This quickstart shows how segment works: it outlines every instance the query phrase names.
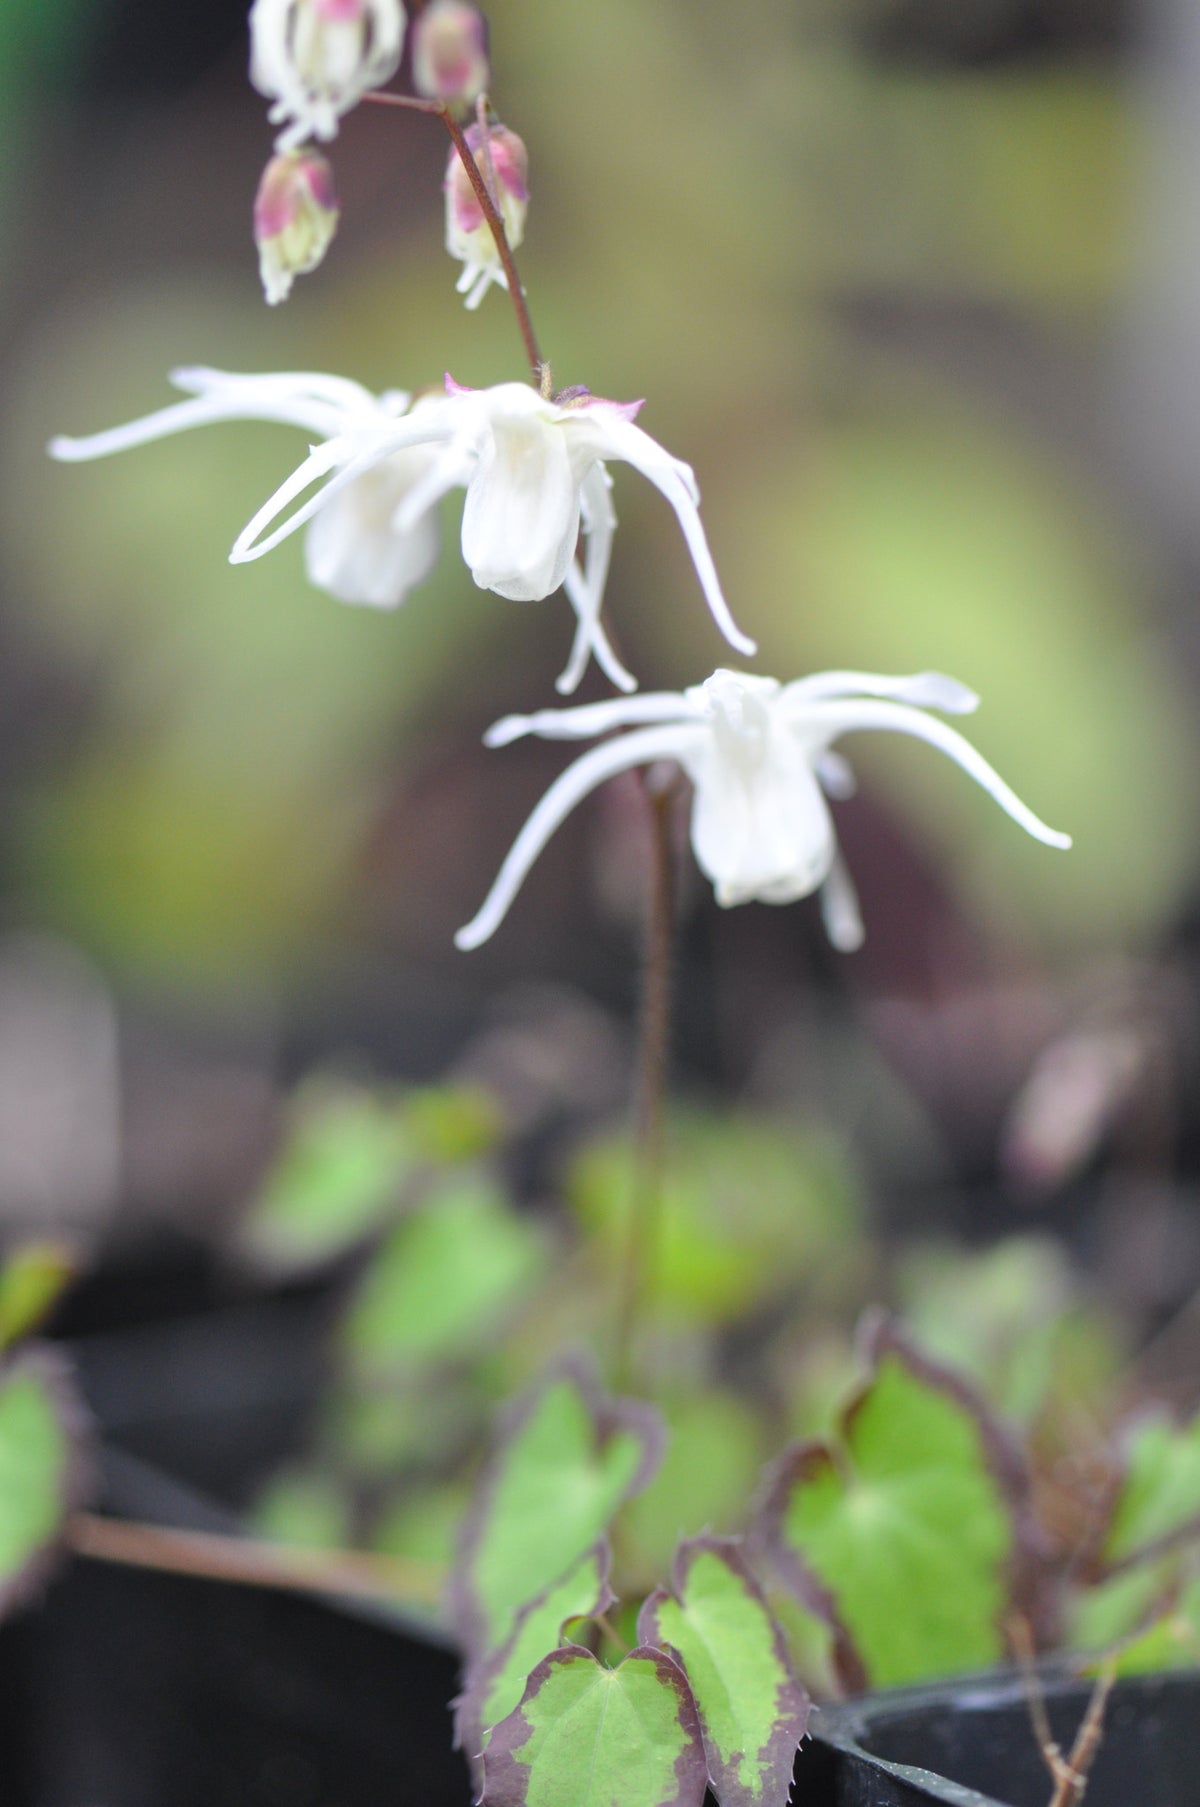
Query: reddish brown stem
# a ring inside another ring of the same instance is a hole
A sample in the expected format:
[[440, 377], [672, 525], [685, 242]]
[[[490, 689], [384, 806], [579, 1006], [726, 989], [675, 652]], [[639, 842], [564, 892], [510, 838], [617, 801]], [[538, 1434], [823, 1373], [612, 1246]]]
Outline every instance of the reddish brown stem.
[[465, 169], [493, 237], [506, 278], [510, 297], [535, 386], [542, 387], [545, 367], [501, 215], [460, 127], [447, 107], [442, 105], [439, 111]]
[[620, 1280], [616, 1337], [615, 1384], [619, 1390], [629, 1386], [632, 1376], [635, 1339], [660, 1256], [663, 1178], [665, 1100], [669, 1050], [672, 948], [674, 924], [674, 853], [671, 836], [671, 810], [676, 788], [674, 780], [661, 784], [651, 772], [643, 781], [652, 836], [652, 869], [647, 913], [633, 1135], [633, 1183], [624, 1260]]
[[534, 385], [544, 392], [548, 367], [543, 360], [502, 218], [484, 177], [460, 127], [445, 103], [380, 92], [365, 94], [364, 100], [383, 105], [390, 105], [440, 116], [453, 142], [491, 232], [503, 268]]

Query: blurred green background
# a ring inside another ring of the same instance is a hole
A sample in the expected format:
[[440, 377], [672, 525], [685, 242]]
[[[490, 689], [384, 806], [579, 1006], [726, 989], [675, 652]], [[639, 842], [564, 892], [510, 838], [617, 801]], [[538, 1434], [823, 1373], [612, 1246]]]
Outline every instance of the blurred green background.
[[[990, 997], [973, 1032], [988, 1123], [1051, 1033], [1126, 1003], [1189, 965], [1196, 878], [1195, 578], [1187, 408], [1158, 431], [1155, 396], [1186, 393], [1191, 266], [1174, 208], [1188, 189], [1188, 119], [1170, 0], [802, 0], [612, 0], [598, 7], [525, 0], [491, 7], [495, 105], [529, 144], [532, 201], [521, 267], [557, 382], [647, 401], [641, 423], [698, 471], [708, 532], [736, 616], [761, 642], [759, 669], [787, 679], [823, 665], [950, 670], [984, 697], [972, 737], [1034, 808], [1077, 841], [1067, 858], [1032, 844], [927, 749], [851, 743], [863, 791], [838, 813], [868, 923], [865, 952], [836, 962], [824, 951], [814, 904], [721, 918], [697, 881], [686, 892], [681, 1042], [720, 1079], [779, 1071], [783, 997], [852, 996], [926, 1105], [966, 1056], [949, 1030], [924, 1068], [903, 1008]], [[334, 145], [344, 224], [327, 262], [276, 311], [262, 304], [249, 232], [250, 199], [270, 143], [263, 102], [247, 85], [240, 9], [7, 0], [1, 32], [7, 163], [0, 178], [3, 347], [0, 594], [0, 906], [8, 926], [67, 936], [119, 990], [172, 1014], [294, 1030], [307, 1048], [375, 1040], [383, 1064], [428, 1068], [445, 1049], [429, 1022], [467, 1020], [496, 989], [550, 976], [625, 1011], [633, 993], [638, 882], [636, 809], [618, 787], [562, 831], [494, 945], [467, 959], [451, 947], [535, 796], [562, 762], [553, 747], [484, 753], [477, 736], [501, 712], [549, 704], [571, 633], [563, 598], [522, 606], [476, 590], [457, 556], [458, 496], [446, 503], [445, 552], [434, 578], [395, 615], [345, 608], [305, 585], [298, 536], [262, 562], [229, 568], [232, 538], [303, 452], [295, 431], [261, 424], [209, 428], [90, 466], [61, 468], [42, 453], [53, 432], [87, 433], [166, 404], [171, 366], [336, 370], [378, 388], [518, 378], [521, 348], [503, 295], [465, 314], [440, 240], [444, 138], [434, 121], [360, 108]], [[642, 686], [683, 688], [726, 660], [669, 510], [624, 466], [609, 607]], [[810, 1085], [862, 1102], [872, 1055], [842, 1053], [835, 1022]], [[387, 1031], [355, 1014], [365, 994], [389, 999]]]

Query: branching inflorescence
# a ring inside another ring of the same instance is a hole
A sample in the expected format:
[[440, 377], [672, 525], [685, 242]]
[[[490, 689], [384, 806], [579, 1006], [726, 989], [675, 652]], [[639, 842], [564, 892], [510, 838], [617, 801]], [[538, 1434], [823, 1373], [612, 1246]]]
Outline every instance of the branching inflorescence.
[[[1034, 838], [1061, 849], [1069, 838], [1047, 827], [943, 716], [969, 713], [979, 700], [963, 684], [934, 672], [899, 678], [836, 670], [788, 682], [723, 668], [683, 689], [632, 695], [637, 683], [618, 655], [603, 616], [614, 530], [610, 464], [632, 464], [672, 507], [714, 624], [737, 654], [757, 651], [729, 610], [704, 530], [694, 472], [636, 424], [641, 402], [607, 401], [581, 385], [555, 391], [512, 258], [523, 237], [528, 199], [526, 146], [490, 109], [487, 32], [478, 8], [455, 0], [430, 0], [410, 25], [401, 0], [254, 0], [250, 78], [269, 99], [278, 137], [259, 186], [253, 219], [267, 301], [277, 303], [326, 256], [338, 221], [333, 171], [321, 146], [336, 139], [344, 115], [363, 99], [412, 108], [441, 119], [453, 142], [444, 185], [446, 249], [463, 265], [457, 287], [473, 310], [498, 286], [513, 308], [530, 377], [472, 390], [426, 372], [426, 389], [374, 393], [343, 377], [310, 373], [233, 374], [201, 367], [172, 373], [185, 399], [117, 429], [51, 442], [54, 456], [74, 463], [133, 448], [198, 425], [249, 419], [291, 425], [306, 434], [310, 450], [237, 535], [230, 560], [250, 564], [303, 527], [309, 580], [343, 602], [396, 609], [438, 560], [440, 502], [462, 489], [461, 557], [475, 584], [513, 601], [540, 601], [563, 587], [575, 616], [574, 644], [557, 688], [573, 693], [592, 657], [623, 697], [501, 720], [485, 738], [494, 749], [528, 734], [556, 740], [600, 740], [560, 774], [517, 837], [483, 906], [456, 938], [461, 949], [476, 948], [497, 930], [541, 848], [577, 802], [614, 774], [670, 761], [692, 785], [691, 846], [721, 905], [792, 902], [817, 892], [831, 941], [849, 951], [863, 939], [858, 900], [838, 848], [827, 798], [845, 795], [853, 780], [833, 745], [843, 734], [875, 728], [919, 738], [946, 754]], [[806, 1713], [765, 1600], [734, 1547], [702, 1538], [687, 1547], [670, 1597], [660, 1588], [638, 1626], [645, 1643], [621, 1668], [638, 1710], [665, 1714], [665, 1767], [697, 1806], [709, 1777], [730, 1807], [785, 1784]], [[706, 1715], [701, 1663], [686, 1652], [691, 1595], [704, 1583], [738, 1616], [787, 1709], [761, 1725], [759, 1793], [731, 1779], [749, 1761], [740, 1749], [719, 1755]], [[666, 873], [650, 944], [640, 1123], [642, 1171], [618, 1318], [617, 1373], [624, 1376], [652, 1253], [658, 1131], [665, 1078], [671, 885]], [[556, 1649], [535, 1668], [520, 1705], [521, 1672], [493, 1753], [508, 1789], [526, 1739], [558, 1712], [557, 1691], [599, 1687], [593, 1655]], [[601, 1616], [608, 1606], [607, 1563], [591, 1546], [634, 1483], [626, 1475], [594, 1519], [584, 1512], [571, 1569], [539, 1577], [539, 1589], [577, 1573], [581, 1615]], [[475, 1649], [467, 1637], [471, 1737], [486, 1736], [485, 1703], [517, 1618], [532, 1602], [510, 1600]], [[415, 94], [377, 93], [398, 71], [408, 38]], [[511, 1563], [467, 1555], [490, 1585], [509, 1586]], [[660, 875], [668, 863], [664, 808], [656, 809]], [[614, 1434], [596, 1408], [597, 1450]], [[562, 1530], [556, 1502], [548, 1502], [550, 1532]], [[513, 1538], [528, 1555], [523, 1521]]]

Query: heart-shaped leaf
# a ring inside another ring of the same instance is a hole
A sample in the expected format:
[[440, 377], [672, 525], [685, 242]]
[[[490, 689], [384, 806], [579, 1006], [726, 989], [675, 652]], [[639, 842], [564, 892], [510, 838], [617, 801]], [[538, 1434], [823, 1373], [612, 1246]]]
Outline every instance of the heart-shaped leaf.
[[342, 1329], [342, 1344], [356, 1367], [374, 1373], [409, 1369], [467, 1354], [492, 1338], [505, 1317], [541, 1276], [545, 1266], [545, 1238], [530, 1217], [517, 1212], [496, 1182], [468, 1172], [442, 1180], [387, 1236], [366, 1273]]
[[682, 1671], [664, 1652], [638, 1647], [615, 1669], [606, 1669], [585, 1649], [569, 1645], [548, 1655], [532, 1672], [519, 1706], [495, 1728], [484, 1758], [484, 1785], [480, 1807], [701, 1807], [706, 1787], [706, 1770], [697, 1709]]
[[452, 1605], [462, 1641], [471, 1661], [480, 1660], [509, 1637], [518, 1611], [563, 1576], [606, 1531], [621, 1503], [650, 1480], [661, 1454], [662, 1432], [656, 1412], [640, 1402], [599, 1397], [587, 1372], [575, 1364], [564, 1364], [513, 1409], [486, 1470], [464, 1530], [462, 1557]]
[[455, 1739], [481, 1777], [482, 1754], [492, 1728], [519, 1704], [529, 1675], [541, 1658], [560, 1643], [567, 1622], [607, 1611], [614, 1599], [607, 1581], [610, 1558], [606, 1541], [590, 1549], [563, 1577], [520, 1611], [509, 1639], [468, 1675], [456, 1708]]
[[646, 1600], [638, 1620], [638, 1637], [645, 1645], [666, 1646], [681, 1659], [699, 1712], [709, 1776], [722, 1807], [787, 1807], [796, 1751], [805, 1731], [810, 1702], [793, 1674], [781, 1634], [757, 1585], [732, 1541], [701, 1537], [681, 1544], [676, 1559], [672, 1593], [660, 1588]]
[[1016, 1550], [1014, 1503], [1021, 1481], [1020, 1469], [1000, 1430], [961, 1382], [908, 1349], [893, 1332], [881, 1328], [874, 1339], [875, 1374], [843, 1414], [838, 1444], [804, 1443], [787, 1453], [777, 1469], [762, 1518], [781, 1575], [838, 1630], [838, 1666], [848, 1686], [885, 1686], [986, 1665], [1004, 1654], [999, 1622], [1008, 1596], [1008, 1571]]

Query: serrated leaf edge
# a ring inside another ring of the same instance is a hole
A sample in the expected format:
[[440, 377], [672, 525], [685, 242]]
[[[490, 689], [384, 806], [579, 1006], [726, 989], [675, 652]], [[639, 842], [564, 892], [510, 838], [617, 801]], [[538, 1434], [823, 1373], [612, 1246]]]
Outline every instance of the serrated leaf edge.
[[[640, 1644], [628, 1652], [614, 1673], [633, 1660], [649, 1660], [671, 1685], [677, 1697], [680, 1722], [687, 1743], [674, 1764], [680, 1786], [673, 1800], [662, 1800], [657, 1807], [702, 1807], [707, 1771], [700, 1717], [685, 1672], [679, 1662], [660, 1648]], [[583, 1658], [602, 1671], [605, 1666], [584, 1646], [568, 1644], [549, 1654], [531, 1672], [519, 1706], [493, 1729], [492, 1738], [484, 1755], [484, 1784], [475, 1807], [496, 1807], [496, 1795], [488, 1796], [489, 1759], [494, 1770], [505, 1764], [516, 1766], [513, 1739], [523, 1721], [526, 1704], [535, 1697], [555, 1666]], [[695, 1786], [689, 1791], [677, 1772], [690, 1749], [694, 1753], [697, 1775]], [[509, 1797], [501, 1795], [501, 1807], [507, 1807]]]
[[[656, 1610], [668, 1598], [686, 1612], [685, 1594], [691, 1569], [698, 1556], [709, 1554], [724, 1563], [737, 1577], [763, 1612], [784, 1678], [783, 1691], [791, 1689], [795, 1698], [795, 1735], [787, 1734], [787, 1755], [764, 1761], [778, 1787], [777, 1800], [788, 1802], [796, 1752], [805, 1735], [812, 1702], [797, 1677], [781, 1631], [757, 1579], [743, 1555], [741, 1541], [705, 1533], [680, 1541], [673, 1558], [671, 1588], [659, 1587], [644, 1601], [637, 1620], [637, 1635], [643, 1645], [665, 1649], [687, 1676], [686, 1656], [660, 1637]], [[709, 1781], [723, 1807], [755, 1799], [731, 1773], [732, 1757], [727, 1761], [706, 1730], [704, 1711], [693, 1687], [700, 1724]]]
[[505, 1452], [550, 1389], [565, 1381], [577, 1387], [593, 1425], [595, 1451], [601, 1453], [616, 1434], [627, 1430], [639, 1441], [643, 1454], [623, 1496], [622, 1503], [639, 1494], [652, 1479], [662, 1458], [666, 1435], [661, 1415], [646, 1402], [607, 1395], [602, 1389], [592, 1361], [582, 1353], [569, 1353], [555, 1362], [499, 1415], [491, 1447], [460, 1533], [457, 1558], [448, 1596], [448, 1610], [468, 1663], [483, 1659], [488, 1653], [482, 1613], [473, 1586], [473, 1564], [491, 1507]]

